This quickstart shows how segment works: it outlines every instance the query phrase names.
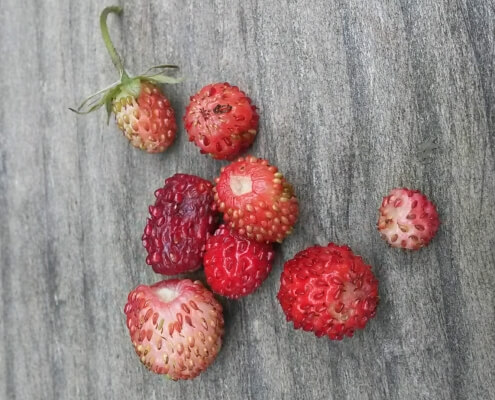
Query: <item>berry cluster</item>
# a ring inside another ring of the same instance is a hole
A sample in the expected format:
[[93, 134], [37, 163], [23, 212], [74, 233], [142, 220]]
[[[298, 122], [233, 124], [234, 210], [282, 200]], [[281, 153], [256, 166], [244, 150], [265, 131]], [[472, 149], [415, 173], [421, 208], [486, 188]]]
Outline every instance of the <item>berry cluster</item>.
[[[264, 159], [248, 156], [239, 158], [220, 170], [214, 184], [197, 176], [177, 174], [167, 179], [164, 186], [155, 191], [156, 202], [149, 207], [149, 214], [141, 241], [147, 252], [146, 262], [158, 274], [173, 275], [194, 271], [203, 265], [207, 283], [213, 292], [231, 299], [247, 296], [257, 290], [270, 273], [275, 255], [274, 243], [281, 243], [292, 233], [299, 214], [299, 205], [292, 186], [277, 168]], [[213, 362], [221, 347], [224, 330], [222, 307], [211, 291], [200, 282], [187, 279], [169, 279], [150, 285], [140, 285], [130, 292], [124, 310], [127, 317], [127, 325], [134, 348], [142, 363], [153, 372], [165, 375], [174, 380], [195, 378]], [[353, 335], [355, 330], [364, 328], [375, 315], [379, 299], [378, 282], [370, 267], [348, 247], [330, 243], [326, 246], [313, 246], [299, 252], [284, 265], [277, 297], [288, 321], [298, 328], [337, 340]], [[163, 74], [163, 70], [174, 66], [158, 66], [155, 71], [131, 78], [126, 72], [108, 36], [106, 17], [111, 12], [120, 13], [120, 7], [109, 7], [102, 12], [101, 23], [104, 40], [121, 77], [121, 81], [103, 93], [100, 100], [89, 99], [76, 112], [89, 112], [103, 105], [115, 114], [117, 124], [132, 145], [151, 153], [162, 152], [173, 143], [177, 128], [174, 110], [156, 84], [173, 83], [178, 80]], [[206, 86], [191, 98], [185, 111], [184, 122], [190, 141], [215, 159], [232, 160], [252, 144], [257, 133], [259, 118], [257, 109], [243, 91], [227, 83], [214, 83]], [[416, 250], [427, 245], [438, 230], [439, 220], [435, 206], [419, 191], [397, 188], [384, 198], [379, 211], [378, 229], [383, 239], [393, 247]]]

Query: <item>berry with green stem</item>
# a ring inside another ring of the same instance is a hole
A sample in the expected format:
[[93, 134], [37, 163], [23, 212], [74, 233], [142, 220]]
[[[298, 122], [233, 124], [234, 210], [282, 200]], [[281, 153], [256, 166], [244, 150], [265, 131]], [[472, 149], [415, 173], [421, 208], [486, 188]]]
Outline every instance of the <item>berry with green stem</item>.
[[89, 97], [76, 109], [70, 109], [79, 114], [86, 114], [105, 106], [109, 118], [113, 111], [117, 124], [132, 145], [150, 153], [159, 153], [165, 151], [174, 141], [177, 129], [175, 114], [170, 103], [158, 86], [162, 83], [177, 83], [182, 80], [165, 74], [166, 70], [179, 68], [174, 65], [160, 65], [152, 67], [144, 73], [134, 77], [130, 76], [125, 69], [124, 65], [111, 40], [107, 25], [107, 18], [110, 13], [121, 14], [122, 8], [118, 6], [112, 6], [104, 9], [100, 16], [100, 27], [103, 39], [112, 61], [119, 73], [119, 80], [106, 88], [99, 91]]

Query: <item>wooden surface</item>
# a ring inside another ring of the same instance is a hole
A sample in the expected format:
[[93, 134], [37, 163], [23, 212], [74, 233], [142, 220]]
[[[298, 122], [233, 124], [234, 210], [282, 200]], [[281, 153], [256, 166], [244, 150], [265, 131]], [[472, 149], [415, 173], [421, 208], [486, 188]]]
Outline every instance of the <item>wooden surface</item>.
[[[124, 19], [110, 18], [110, 30], [132, 73], [162, 62], [179, 63], [188, 79], [182, 84], [165, 89], [180, 117], [190, 96], [208, 82], [225, 81], [241, 86], [259, 107], [262, 127], [251, 153], [276, 163], [294, 185], [301, 202], [301, 217], [294, 234], [280, 246], [272, 274], [256, 294], [236, 302], [225, 302], [226, 334], [222, 350], [213, 366], [194, 381], [175, 383], [148, 372], [139, 362], [131, 346], [122, 311], [129, 291], [140, 283], [151, 283], [161, 279], [144, 263], [145, 253], [140, 241], [152, 193], [169, 176], [180, 171], [213, 179], [223, 164], [200, 155], [196, 147], [188, 143], [181, 123], [175, 145], [163, 155], [148, 155], [129, 146], [112, 121], [107, 127], [104, 112], [80, 118], [67, 110], [95, 90], [115, 81], [117, 77], [100, 37], [98, 15], [107, 1], [53, 1], [3, 0], [0, 9], [0, 214], [0, 399], [386, 399], [495, 399], [495, 73], [495, 2], [491, 0], [443, 0], [181, 1], [123, 1]], [[286, 321], [275, 297], [283, 262], [305, 247], [330, 241], [349, 245], [371, 265], [380, 281], [381, 302], [376, 319], [354, 337], [337, 343], [293, 329]], [[411, 254], [387, 248], [375, 229], [380, 198], [392, 188], [403, 185], [423, 190], [438, 206], [443, 225], [430, 247]]]

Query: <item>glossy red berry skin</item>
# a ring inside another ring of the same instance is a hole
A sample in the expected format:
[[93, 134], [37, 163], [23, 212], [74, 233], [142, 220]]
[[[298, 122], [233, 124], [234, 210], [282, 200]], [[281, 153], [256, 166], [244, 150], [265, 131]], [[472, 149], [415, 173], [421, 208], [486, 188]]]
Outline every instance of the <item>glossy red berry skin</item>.
[[251, 104], [251, 99], [237, 87], [226, 83], [214, 83], [206, 86], [191, 98], [184, 117], [184, 122], [190, 141], [194, 142], [200, 149], [201, 153], [210, 155], [216, 159], [231, 159], [248, 148], [255, 139], [258, 128], [259, 117], [255, 106]]
[[352, 337], [356, 329], [363, 329], [369, 320], [375, 316], [378, 299], [378, 282], [373, 274], [369, 265], [365, 264], [361, 258], [353, 254], [350, 248], [346, 246], [340, 246], [330, 243], [326, 247], [314, 246], [297, 253], [295, 257], [285, 263], [280, 282], [280, 289], [277, 297], [288, 321], [292, 321], [295, 329], [301, 328], [306, 331], [310, 331], [319, 337], [326, 335], [333, 340], [340, 340], [345, 336]]
[[142, 80], [139, 95], [136, 97], [123, 91], [113, 102], [112, 108], [114, 113], [117, 124], [131, 144], [136, 147], [149, 153], [159, 153], [164, 151], [171, 146], [176, 136], [177, 127], [174, 111], [170, 103], [158, 86]]
[[379, 212], [380, 213], [377, 227], [383, 239], [392, 247], [401, 248], [411, 250], [417, 250], [428, 245], [437, 232], [440, 224], [437, 210], [434, 204], [423, 194], [419, 191], [405, 188], [396, 188], [391, 191], [388, 196], [384, 197]]
[[149, 207], [149, 215], [142, 239], [143, 245], [147, 251], [146, 263], [151, 266], [155, 272], [166, 275], [172, 275], [197, 270], [201, 265], [207, 239], [214, 231], [216, 224], [216, 215], [211, 182], [196, 176], [183, 174], [176, 174], [165, 181], [165, 186], [155, 191], [156, 200], [154, 205]]
[[268, 161], [251, 156], [246, 156], [221, 169], [220, 176], [215, 179], [215, 200], [219, 211], [223, 213], [223, 218], [225, 223], [242, 235], [259, 242], [282, 242], [292, 231], [298, 217], [299, 211], [298, 201], [293, 192], [293, 188], [275, 166], [270, 165]]
[[216, 231], [214, 235], [209, 238], [206, 245], [206, 250], [203, 262], [207, 281], [213, 291], [228, 298], [235, 299], [251, 294], [260, 286], [270, 273], [274, 257], [274, 251], [271, 244], [257, 242], [240, 235], [225, 225], [221, 225]]

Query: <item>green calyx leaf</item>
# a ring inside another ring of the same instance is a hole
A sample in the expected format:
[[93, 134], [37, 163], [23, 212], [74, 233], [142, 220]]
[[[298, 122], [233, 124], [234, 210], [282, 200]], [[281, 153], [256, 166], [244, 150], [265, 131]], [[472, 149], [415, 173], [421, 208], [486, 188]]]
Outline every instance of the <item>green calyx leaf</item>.
[[72, 111], [78, 114], [87, 114], [94, 111], [98, 109], [104, 105], [106, 105], [108, 111], [109, 104], [111, 106], [112, 101], [121, 90], [121, 82], [119, 81], [91, 95], [82, 102], [77, 109], [69, 108]]
[[105, 106], [108, 117], [107, 123], [108, 123], [112, 110], [113, 101], [126, 96], [131, 96], [135, 98], [139, 97], [141, 89], [141, 82], [146, 81], [156, 84], [174, 84], [182, 82], [185, 79], [181, 77], [177, 78], [158, 72], [160, 73], [148, 74], [143, 74], [133, 78], [125, 77], [122, 81], [116, 82], [105, 88], [93, 94], [87, 98], [80, 104], [78, 108], [68, 108], [72, 111], [78, 114], [88, 114], [104, 106]]
[[180, 68], [176, 65], [164, 64], [160, 65], [153, 66], [147, 70], [144, 74], [147, 74], [153, 71], [163, 70], [162, 71], [169, 69], [173, 69], [177, 70]]
[[136, 77], [142, 80], [157, 84], [161, 84], [165, 83], [170, 84], [176, 84], [181, 82], [185, 79], [182, 77], [177, 78], [166, 74], [166, 71], [170, 69], [177, 70], [180, 68], [175, 65], [170, 65], [167, 64], [163, 65], [159, 65], [149, 68], [146, 72]]
[[184, 79], [183, 77], [177, 78], [169, 76], [158, 74], [159, 75], [145, 76], [139, 76], [138, 78], [142, 79], [142, 80], [151, 82], [157, 84], [163, 84], [165, 83], [170, 84], [174, 84], [181, 83]]
[[139, 96], [141, 88], [141, 81], [139, 77], [137, 77], [130, 79], [126, 79], [126, 80], [122, 82], [121, 88], [121, 92], [119, 93], [118, 98], [126, 96], [132, 96], [136, 98]]

